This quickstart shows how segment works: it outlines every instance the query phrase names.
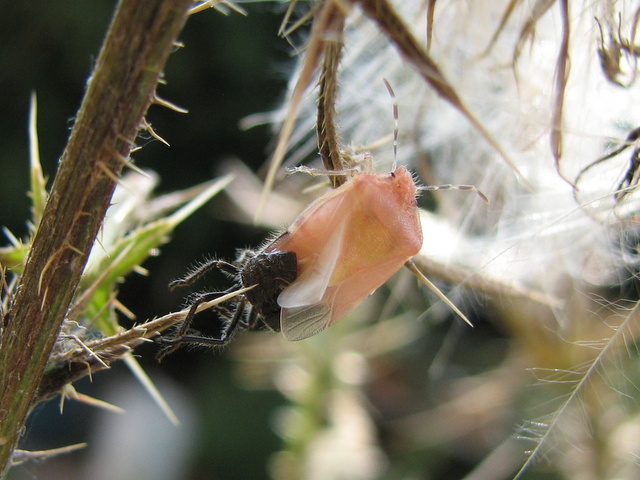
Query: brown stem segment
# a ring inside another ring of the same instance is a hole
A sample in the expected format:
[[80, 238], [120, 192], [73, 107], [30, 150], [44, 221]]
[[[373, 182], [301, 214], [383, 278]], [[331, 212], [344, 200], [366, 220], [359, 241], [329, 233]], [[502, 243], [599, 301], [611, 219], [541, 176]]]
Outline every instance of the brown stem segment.
[[[324, 49], [319, 83], [320, 87], [317, 112], [317, 132], [319, 152], [325, 169], [339, 171], [349, 166], [343, 164], [340, 141], [337, 131], [336, 108], [338, 89], [338, 70], [343, 48], [343, 35], [345, 16], [335, 5], [328, 21], [324, 35], [329, 36], [330, 40], [322, 40], [325, 44]], [[344, 183], [345, 177], [339, 176], [331, 176], [330, 180], [335, 188]]]
[[4, 319], [0, 347], [0, 478], [5, 475], [58, 333], [79, 281], [89, 253], [100, 228], [117, 180], [128, 156], [149, 105], [153, 102], [156, 86], [178, 35], [185, 23], [192, 0], [121, 0], [107, 34], [57, 173], [12, 306]]

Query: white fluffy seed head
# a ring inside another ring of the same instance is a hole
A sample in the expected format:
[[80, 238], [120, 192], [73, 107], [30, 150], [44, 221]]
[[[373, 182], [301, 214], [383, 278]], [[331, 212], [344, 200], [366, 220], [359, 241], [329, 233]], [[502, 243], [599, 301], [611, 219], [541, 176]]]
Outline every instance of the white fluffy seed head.
[[[638, 198], [633, 193], [616, 204], [614, 194], [628, 168], [633, 147], [579, 176], [587, 166], [624, 142], [632, 128], [640, 127], [640, 92], [636, 84], [624, 89], [607, 78], [600, 62], [601, 36], [595, 16], [617, 36], [617, 23], [623, 36], [630, 36], [633, 8], [613, 12], [609, 2], [571, 2], [569, 33], [569, 72], [562, 111], [562, 154], [559, 167], [566, 180], [579, 182], [577, 190], [557, 172], [551, 145], [552, 120], [556, 104], [556, 73], [563, 32], [560, 8], [551, 8], [535, 22], [535, 35], [520, 38], [527, 21], [535, 15], [530, 4], [520, 3], [488, 51], [505, 12], [500, 2], [437, 2], [430, 54], [468, 108], [496, 138], [522, 174], [526, 183], [520, 182], [498, 153], [456, 109], [439, 97], [398, 53], [372, 22], [355, 7], [349, 16], [339, 80], [341, 86], [337, 108], [341, 138], [349, 145], [368, 146], [394, 132], [393, 104], [382, 79], [391, 83], [399, 106], [399, 144], [397, 164], [411, 166], [425, 183], [473, 184], [491, 200], [489, 207], [469, 193], [439, 193], [438, 222], [446, 221], [456, 233], [458, 242], [443, 241], [448, 247], [441, 258], [508, 281], [516, 280], [551, 292], [562, 275], [599, 284], [609, 282], [638, 259], [624, 244], [635, 235], [633, 221], [638, 212]], [[293, 139], [298, 146], [290, 155], [290, 159], [312, 158], [317, 151], [312, 128], [315, 122], [315, 96], [309, 94]], [[415, 36], [426, 44], [426, 17], [423, 1], [394, 1], [405, 21], [410, 22]], [[389, 169], [394, 159], [391, 141], [372, 152], [379, 171]], [[441, 231], [437, 223], [424, 225], [425, 243], [437, 243]], [[629, 55], [620, 61], [634, 64]]]

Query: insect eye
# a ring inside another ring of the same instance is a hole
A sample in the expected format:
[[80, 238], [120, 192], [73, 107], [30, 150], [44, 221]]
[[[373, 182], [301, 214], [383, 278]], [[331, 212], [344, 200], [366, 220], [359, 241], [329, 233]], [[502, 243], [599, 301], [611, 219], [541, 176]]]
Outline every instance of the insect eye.
[[396, 177], [395, 172], [391, 171], [393, 172], [390, 172], [390, 174], [391, 178], [395, 178]]

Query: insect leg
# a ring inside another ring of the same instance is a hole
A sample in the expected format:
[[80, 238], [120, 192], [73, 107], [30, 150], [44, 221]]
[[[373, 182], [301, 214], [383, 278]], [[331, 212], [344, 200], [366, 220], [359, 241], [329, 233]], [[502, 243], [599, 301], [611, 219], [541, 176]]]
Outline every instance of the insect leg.
[[189, 286], [193, 284], [211, 270], [217, 269], [234, 276], [238, 276], [239, 272], [238, 268], [229, 262], [213, 259], [215, 260], [209, 260], [196, 268], [184, 277], [170, 282], [169, 287], [172, 290], [178, 287]]
[[630, 187], [635, 187], [638, 183], [638, 179], [640, 164], [640, 148], [634, 148], [631, 155], [629, 167], [623, 179], [618, 186], [614, 198], [618, 201], [624, 198], [628, 194], [630, 193]]
[[184, 335], [168, 340], [173, 344], [177, 344], [176, 347], [177, 347], [183, 344], [192, 344], [204, 346], [211, 345], [224, 345], [230, 340], [237, 327], [241, 324], [240, 320], [243, 315], [245, 307], [245, 302], [241, 300], [238, 304], [236, 311], [230, 321], [221, 333], [220, 337], [208, 337], [197, 335]]
[[[157, 338], [156, 342], [163, 344], [166, 347], [160, 350], [156, 357], [159, 362], [167, 355], [175, 351], [184, 343], [197, 343], [194, 341], [185, 340], [188, 338], [200, 338], [187, 335], [187, 334], [197, 312], [198, 307], [203, 303], [210, 301], [225, 295], [226, 292], [210, 292], [198, 296], [190, 308], [187, 314], [176, 333], [172, 338], [162, 337]], [[228, 310], [224, 308], [217, 308], [222, 313]], [[237, 313], [236, 311], [234, 318]]]
[[259, 318], [258, 314], [256, 310], [252, 305], [250, 308], [249, 306], [249, 312], [247, 317], [245, 321], [243, 321], [243, 325], [246, 329], [251, 330], [255, 329], [256, 328], [258, 324]]

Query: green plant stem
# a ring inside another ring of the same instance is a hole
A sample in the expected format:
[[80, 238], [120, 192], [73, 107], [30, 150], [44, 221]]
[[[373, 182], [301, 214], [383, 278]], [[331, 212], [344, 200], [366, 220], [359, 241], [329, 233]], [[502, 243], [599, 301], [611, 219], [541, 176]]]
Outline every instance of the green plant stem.
[[0, 477], [4, 477], [39, 385], [48, 359], [108, 207], [117, 179], [129, 155], [139, 129], [145, 125], [144, 116], [155, 97], [155, 89], [168, 57], [185, 22], [192, 0], [120, 0], [98, 59], [66, 148], [64, 152], [11, 309], [5, 316], [0, 346]]

